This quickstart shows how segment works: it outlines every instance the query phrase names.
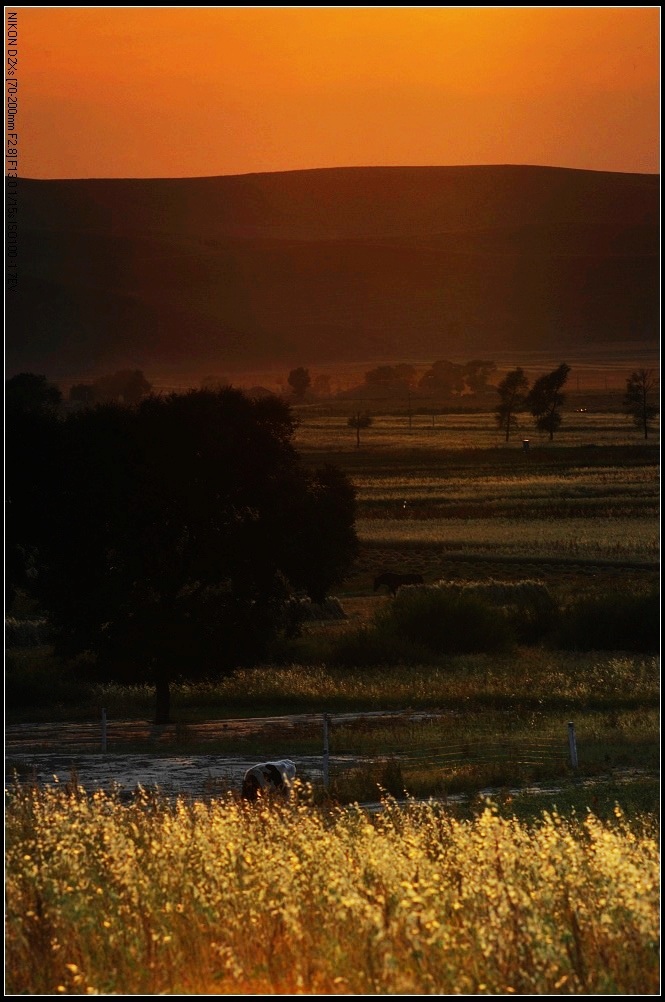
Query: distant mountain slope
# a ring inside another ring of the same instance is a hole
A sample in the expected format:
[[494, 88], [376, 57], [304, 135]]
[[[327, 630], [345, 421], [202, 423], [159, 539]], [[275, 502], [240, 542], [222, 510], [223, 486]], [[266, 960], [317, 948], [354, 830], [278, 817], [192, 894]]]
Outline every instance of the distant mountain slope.
[[467, 353], [489, 357], [498, 349], [550, 349], [585, 343], [659, 339], [659, 177], [652, 175], [618, 174], [527, 166], [480, 167], [350, 168], [191, 179], [19, 181], [19, 292], [7, 294], [6, 370], [39, 369], [52, 377], [128, 363], [148, 369], [162, 363], [218, 367], [306, 364], [388, 358], [434, 359]]

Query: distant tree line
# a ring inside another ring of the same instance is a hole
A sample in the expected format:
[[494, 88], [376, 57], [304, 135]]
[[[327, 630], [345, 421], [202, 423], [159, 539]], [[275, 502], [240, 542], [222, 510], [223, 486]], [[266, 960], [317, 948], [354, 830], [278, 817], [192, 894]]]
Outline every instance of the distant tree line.
[[[456, 363], [444, 360], [433, 363], [431, 367], [419, 377], [415, 366], [407, 363], [385, 364], [367, 371], [364, 376], [364, 382], [352, 392], [362, 392], [365, 396], [402, 397], [411, 393], [415, 396], [437, 396], [451, 398], [467, 395], [481, 395], [490, 391], [489, 380], [496, 369], [496, 362], [475, 359], [466, 363]], [[304, 402], [308, 397], [331, 396], [331, 380], [328, 375], [320, 374], [312, 378], [308, 369], [301, 366], [290, 371], [287, 382], [291, 396], [295, 402]]]
[[81, 383], [73, 385], [69, 392], [69, 400], [74, 403], [83, 404], [90, 404], [114, 402], [129, 404], [137, 403], [152, 392], [152, 387], [141, 370], [121, 370], [111, 374], [102, 376], [90, 383]]
[[366, 372], [365, 377], [364, 389], [370, 391], [379, 391], [383, 394], [394, 395], [435, 396], [445, 398], [458, 398], [464, 396], [479, 396], [488, 392], [490, 378], [497, 368], [495, 362], [481, 359], [475, 359], [465, 363], [456, 363], [446, 360], [435, 361], [419, 378], [416, 368], [411, 364], [383, 365]]
[[[445, 360], [435, 361], [420, 377], [415, 366], [408, 363], [384, 364], [367, 371], [362, 385], [337, 394], [338, 399], [361, 394], [364, 400], [391, 399], [414, 402], [425, 397], [448, 402], [482, 398], [485, 402], [496, 391], [500, 398], [495, 410], [498, 427], [504, 431], [506, 442], [519, 426], [518, 415], [527, 412], [534, 418], [535, 427], [552, 439], [562, 423], [562, 408], [565, 401], [563, 390], [572, 368], [564, 362], [551, 372], [538, 377], [531, 387], [527, 376], [521, 367], [511, 370], [495, 385], [489, 381], [496, 374], [497, 366], [493, 360], [474, 359], [463, 364]], [[655, 399], [658, 393], [658, 380], [653, 370], [639, 369], [626, 379], [626, 392], [623, 402], [624, 409], [647, 438], [659, 411]], [[287, 381], [294, 404], [332, 396], [330, 376], [319, 373], [313, 380], [308, 369], [301, 366], [290, 371]], [[360, 446], [360, 431], [371, 426], [372, 418], [369, 411], [355, 410], [348, 419], [348, 426], [356, 431], [356, 444]]]

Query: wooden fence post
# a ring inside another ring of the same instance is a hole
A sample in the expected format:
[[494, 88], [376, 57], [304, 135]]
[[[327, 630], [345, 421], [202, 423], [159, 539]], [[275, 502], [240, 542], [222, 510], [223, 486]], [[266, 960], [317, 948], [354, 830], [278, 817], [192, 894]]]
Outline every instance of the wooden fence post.
[[323, 782], [324, 788], [327, 792], [329, 785], [329, 715], [325, 713], [323, 715]]
[[568, 734], [570, 754], [571, 764], [574, 769], [578, 769], [578, 760], [574, 722], [570, 721], [568, 724]]
[[107, 749], [107, 724], [106, 709], [102, 707], [101, 714], [101, 747], [102, 753], [106, 753]]

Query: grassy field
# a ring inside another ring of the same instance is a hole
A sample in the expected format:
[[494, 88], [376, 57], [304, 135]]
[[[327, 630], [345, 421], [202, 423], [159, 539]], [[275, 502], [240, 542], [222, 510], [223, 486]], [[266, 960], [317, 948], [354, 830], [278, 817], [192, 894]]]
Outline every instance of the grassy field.
[[[300, 423], [296, 433], [296, 445], [303, 450], [338, 451], [356, 449], [356, 431], [348, 426], [348, 417], [359, 411], [371, 413], [372, 425], [360, 433], [361, 448], [385, 452], [401, 449], [455, 450], [500, 448], [506, 451], [523, 451], [523, 439], [529, 440], [529, 449], [542, 445], [558, 449], [574, 447], [629, 446], [640, 444], [640, 433], [625, 414], [615, 411], [567, 412], [559, 430], [550, 443], [547, 435], [537, 431], [527, 417], [522, 416], [519, 428], [511, 434], [510, 442], [505, 443], [505, 433], [498, 429], [492, 411], [457, 413], [410, 413], [405, 409], [399, 414], [380, 412], [381, 403], [349, 401], [348, 414], [320, 414], [321, 408], [296, 408]], [[659, 425], [655, 425], [648, 441], [656, 445], [659, 441]], [[380, 411], [372, 415], [374, 408]]]

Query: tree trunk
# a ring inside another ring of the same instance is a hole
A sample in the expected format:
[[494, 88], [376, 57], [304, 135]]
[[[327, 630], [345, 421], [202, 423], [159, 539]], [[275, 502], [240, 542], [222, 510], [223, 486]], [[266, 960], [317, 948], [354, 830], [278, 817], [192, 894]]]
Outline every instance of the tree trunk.
[[155, 724], [157, 725], [170, 723], [170, 687], [168, 679], [159, 678], [156, 683], [155, 689], [156, 693], [156, 705]]

